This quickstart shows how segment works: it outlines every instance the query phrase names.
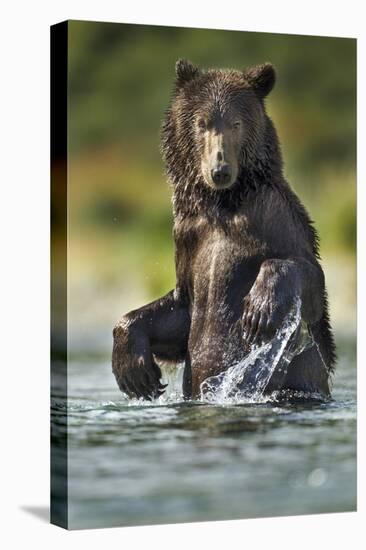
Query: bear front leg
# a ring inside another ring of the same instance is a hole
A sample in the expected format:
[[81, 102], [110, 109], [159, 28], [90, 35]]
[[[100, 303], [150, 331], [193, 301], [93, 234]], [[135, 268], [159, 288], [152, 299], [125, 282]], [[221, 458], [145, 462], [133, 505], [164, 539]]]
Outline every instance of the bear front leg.
[[244, 300], [244, 309], [242, 323], [245, 343], [250, 345], [271, 340], [274, 336], [277, 329], [281, 326], [295, 302], [296, 298], [300, 298], [302, 319], [309, 325], [316, 323], [322, 316], [324, 304], [324, 277], [321, 267], [315, 261], [311, 262], [303, 258], [293, 258], [284, 260], [278, 259], [265, 260], [262, 264], [258, 275], [251, 289]]
[[186, 353], [190, 323], [190, 318], [187, 308], [176, 289], [163, 297], [141, 308], [128, 313], [118, 322], [113, 331], [114, 340], [112, 358], [112, 369], [120, 390], [130, 397], [142, 397], [148, 400], [162, 394], [165, 386], [160, 382], [161, 371], [154, 359], [154, 355], [162, 359], [177, 361], [184, 359]]

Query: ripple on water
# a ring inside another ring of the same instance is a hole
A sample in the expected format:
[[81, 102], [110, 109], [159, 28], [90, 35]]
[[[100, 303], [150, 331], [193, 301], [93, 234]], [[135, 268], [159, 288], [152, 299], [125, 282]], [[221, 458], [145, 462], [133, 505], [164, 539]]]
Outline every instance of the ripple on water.
[[169, 391], [154, 402], [128, 400], [119, 392], [111, 373], [109, 362], [71, 363], [68, 377], [69, 399], [67, 404], [58, 396], [52, 401], [52, 415], [57, 434], [65, 434], [67, 419], [69, 466], [69, 513], [71, 527], [90, 527], [238, 518], [354, 510], [356, 505], [356, 380], [354, 346], [349, 344], [342, 354], [334, 384], [333, 401], [280, 403], [270, 399], [259, 402], [216, 403], [184, 402], [181, 396], [182, 367], [175, 374], [165, 372], [165, 379], [170, 381]]

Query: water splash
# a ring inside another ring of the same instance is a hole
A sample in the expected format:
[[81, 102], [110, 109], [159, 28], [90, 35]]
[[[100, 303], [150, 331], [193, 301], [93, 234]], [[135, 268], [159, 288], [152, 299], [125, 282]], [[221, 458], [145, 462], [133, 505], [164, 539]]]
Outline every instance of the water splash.
[[276, 377], [276, 386], [279, 387], [287, 372], [288, 365], [295, 356], [314, 344], [313, 339], [310, 335], [305, 324], [301, 320], [301, 298], [296, 298], [293, 306], [284, 322], [271, 341], [258, 346], [254, 346], [248, 356], [219, 375], [210, 377], [203, 382], [200, 387], [202, 401], [224, 404], [231, 404], [241, 402], [266, 402], [273, 396], [265, 396], [265, 391], [272, 377]]

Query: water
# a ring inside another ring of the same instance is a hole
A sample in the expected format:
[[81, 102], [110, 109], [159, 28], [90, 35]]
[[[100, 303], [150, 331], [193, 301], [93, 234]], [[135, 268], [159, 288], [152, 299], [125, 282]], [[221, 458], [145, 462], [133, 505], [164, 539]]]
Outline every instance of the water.
[[[185, 402], [180, 398], [182, 369], [176, 375], [167, 372], [165, 376], [170, 382], [168, 395], [152, 403], [126, 400], [118, 390], [108, 360], [74, 358], [69, 365], [68, 439], [69, 493], [69, 528], [83, 528], [215, 520], [356, 510], [356, 378], [354, 342], [347, 340], [340, 343], [340, 358], [334, 384], [333, 401], [290, 404], [270, 402], [221, 403]], [[53, 416], [59, 430], [63, 431], [64, 405], [55, 398]]]
[[301, 301], [298, 297], [281, 327], [277, 330], [272, 340], [268, 342], [253, 346], [248, 356], [243, 360], [233, 365], [218, 375], [207, 378], [200, 386], [201, 400], [222, 404], [259, 403], [274, 398], [274, 393], [271, 397], [265, 396], [265, 391], [272, 376], [276, 370], [277, 379], [284, 379], [289, 365], [294, 356], [311, 346], [316, 346], [316, 343], [305, 327], [301, 320]]

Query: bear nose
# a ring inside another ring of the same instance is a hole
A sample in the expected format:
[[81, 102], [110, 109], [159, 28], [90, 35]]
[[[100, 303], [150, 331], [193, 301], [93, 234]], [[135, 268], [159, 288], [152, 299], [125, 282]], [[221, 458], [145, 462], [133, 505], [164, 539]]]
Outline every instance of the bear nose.
[[231, 176], [231, 173], [229, 164], [225, 163], [212, 169], [211, 173], [212, 179], [216, 185], [223, 185], [227, 184], [230, 180]]

